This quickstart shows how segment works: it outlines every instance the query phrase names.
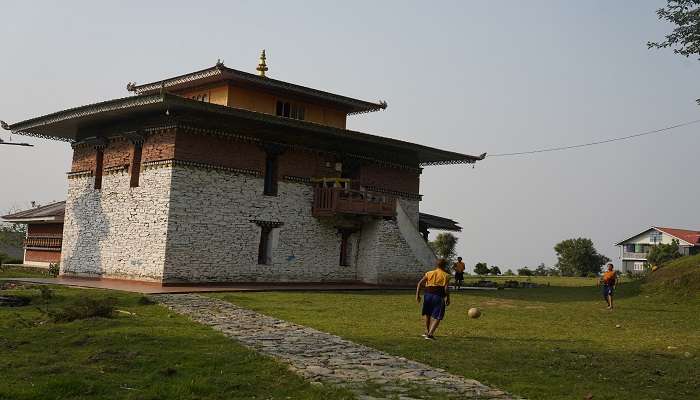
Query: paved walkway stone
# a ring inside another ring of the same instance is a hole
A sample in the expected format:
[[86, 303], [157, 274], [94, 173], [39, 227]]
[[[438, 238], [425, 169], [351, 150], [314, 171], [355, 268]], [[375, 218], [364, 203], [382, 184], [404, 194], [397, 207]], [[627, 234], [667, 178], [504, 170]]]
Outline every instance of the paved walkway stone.
[[392, 355], [310, 328], [260, 314], [224, 301], [194, 294], [159, 294], [152, 297], [174, 311], [202, 324], [208, 325], [252, 349], [275, 358], [289, 365], [289, 369], [299, 374], [314, 384], [325, 384], [341, 386], [350, 389], [361, 399], [426, 399], [435, 396], [443, 398], [509, 400], [521, 399], [497, 389], [488, 387], [475, 380], [467, 379], [427, 365]]

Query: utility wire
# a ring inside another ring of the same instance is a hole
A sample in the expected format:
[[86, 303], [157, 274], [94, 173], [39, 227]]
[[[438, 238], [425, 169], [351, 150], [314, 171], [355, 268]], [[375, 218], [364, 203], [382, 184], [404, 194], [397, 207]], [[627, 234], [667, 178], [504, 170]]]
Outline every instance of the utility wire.
[[592, 142], [574, 145], [557, 147], [546, 148], [534, 150], [519, 152], [508, 153], [490, 154], [486, 157], [498, 157], [522, 155], [558, 151], [584, 147], [631, 139], [638, 137], [669, 131], [678, 128], [698, 123], [700, 123], [700, 119], [678, 124], [659, 129], [639, 133], [627, 136], [608, 139]]

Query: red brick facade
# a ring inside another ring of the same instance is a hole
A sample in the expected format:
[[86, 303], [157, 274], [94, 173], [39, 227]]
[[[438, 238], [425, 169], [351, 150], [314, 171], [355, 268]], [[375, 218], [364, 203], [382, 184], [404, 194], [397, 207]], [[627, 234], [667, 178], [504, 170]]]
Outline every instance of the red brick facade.
[[55, 263], [60, 262], [61, 253], [60, 251], [38, 250], [26, 250], [24, 259], [25, 263], [30, 262]]
[[419, 194], [419, 182], [420, 174], [414, 170], [386, 167], [376, 164], [366, 164], [361, 167], [360, 172], [360, 181], [363, 186], [369, 186], [401, 192]]
[[[250, 169], [263, 173], [265, 169], [266, 152], [260, 144], [234, 140], [226, 137], [192, 133], [172, 129], [147, 136], [143, 144], [142, 163], [171, 159], [210, 164], [231, 168]], [[341, 172], [336, 170], [336, 160], [334, 156], [317, 152], [287, 149], [278, 156], [278, 179], [288, 176], [307, 178], [332, 177], [341, 177]], [[414, 194], [419, 194], [419, 174], [418, 170], [391, 167], [365, 162], [351, 178], [358, 179], [361, 186]], [[129, 165], [133, 157], [134, 145], [128, 140], [119, 139], [111, 142], [104, 150], [104, 168]], [[85, 171], [95, 172], [95, 149], [91, 146], [81, 146], [74, 149], [72, 172]]]
[[63, 223], [57, 223], [41, 224], [31, 223], [27, 225], [28, 236], [58, 235], [62, 235], [63, 229]]
[[232, 140], [224, 137], [216, 136], [193, 134], [185, 132], [178, 132], [177, 135], [175, 151], [175, 159], [182, 161], [188, 161], [206, 163], [230, 168], [253, 169], [261, 172], [264, 171], [265, 165], [266, 154], [263, 148], [256, 144]]

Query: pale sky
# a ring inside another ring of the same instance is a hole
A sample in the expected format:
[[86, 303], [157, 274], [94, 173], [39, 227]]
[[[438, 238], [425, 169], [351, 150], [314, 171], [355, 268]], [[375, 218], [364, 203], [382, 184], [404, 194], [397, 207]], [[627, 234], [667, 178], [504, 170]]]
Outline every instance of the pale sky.
[[[68, 108], [129, 95], [125, 88], [128, 81], [143, 83], [212, 66], [220, 57], [228, 67], [254, 72], [260, 48], [267, 49], [270, 77], [363, 99], [389, 101], [386, 111], [349, 117], [348, 128], [470, 154], [500, 153], [579, 143], [633, 134], [700, 118], [700, 107], [693, 101], [700, 96], [700, 61], [675, 55], [669, 50], [646, 50], [647, 40], [660, 40], [672, 27], [656, 19], [655, 10], [666, 3], [662, 0], [627, 1], [375, 2], [273, 2], [234, 1], [4, 2], [0, 38], [0, 118], [10, 123]], [[562, 238], [591, 237], [599, 251], [619, 263], [616, 242], [653, 225], [700, 229], [698, 162], [700, 124], [663, 134], [576, 150], [519, 157], [491, 158], [472, 166], [437, 166], [425, 168], [421, 181], [422, 211], [457, 219], [463, 227], [458, 248], [469, 267], [480, 260], [505, 269], [556, 262], [553, 246]], [[35, 201], [43, 203], [65, 199], [71, 151], [69, 144], [14, 135], [13, 140], [31, 142], [35, 147], [0, 146], [0, 212]], [[8, 141], [7, 131], [0, 131], [0, 137]]]

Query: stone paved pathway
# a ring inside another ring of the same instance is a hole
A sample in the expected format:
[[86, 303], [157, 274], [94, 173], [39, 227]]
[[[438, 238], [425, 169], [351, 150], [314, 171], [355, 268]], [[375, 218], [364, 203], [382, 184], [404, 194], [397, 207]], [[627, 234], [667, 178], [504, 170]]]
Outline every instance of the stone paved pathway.
[[427, 365], [385, 353], [314, 329], [266, 316], [221, 300], [193, 294], [160, 294], [152, 297], [177, 313], [185, 315], [197, 322], [208, 325], [250, 348], [289, 364], [289, 368], [315, 384], [327, 384], [345, 387], [355, 392], [360, 400], [395, 399], [405, 400], [430, 398], [436, 396], [459, 399], [487, 399], [510, 400], [519, 399], [500, 390], [488, 387], [477, 381], [464, 378]]

